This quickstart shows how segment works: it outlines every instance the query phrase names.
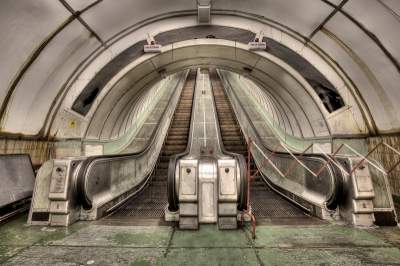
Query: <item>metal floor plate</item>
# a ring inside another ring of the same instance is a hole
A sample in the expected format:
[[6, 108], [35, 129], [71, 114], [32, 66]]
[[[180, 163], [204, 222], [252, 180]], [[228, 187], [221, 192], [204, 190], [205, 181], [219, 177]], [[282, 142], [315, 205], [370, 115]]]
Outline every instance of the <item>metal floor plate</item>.
[[261, 187], [259, 186], [252, 186], [250, 199], [252, 210], [258, 225], [266, 224], [285, 225], [314, 225], [327, 223], [320, 219], [312, 216], [311, 216], [298, 207], [289, 202], [272, 190], [265, 184]]
[[269, 218], [292, 217], [304, 217], [306, 214], [299, 208], [294, 206], [269, 188], [267, 187], [261, 190], [257, 186], [258, 190], [252, 189], [251, 196], [251, 204], [253, 213], [256, 217], [263, 218]]
[[127, 225], [125, 224], [140, 225], [166, 225], [170, 224], [164, 221], [164, 210], [167, 205], [167, 197], [163, 195], [159, 195], [154, 198], [155, 193], [153, 193], [153, 187], [147, 187], [140, 195], [127, 201], [124, 205], [119, 208], [114, 212], [107, 216], [97, 222], [99, 224], [106, 224], [113, 225], [120, 224]]

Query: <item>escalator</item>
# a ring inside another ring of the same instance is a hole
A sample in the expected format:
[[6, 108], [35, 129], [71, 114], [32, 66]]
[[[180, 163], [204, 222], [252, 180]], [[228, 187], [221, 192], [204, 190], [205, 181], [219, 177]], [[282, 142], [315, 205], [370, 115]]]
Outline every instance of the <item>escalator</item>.
[[[295, 222], [316, 220], [309, 216], [299, 208], [295, 206], [274, 192], [262, 179], [260, 175], [258, 175], [251, 181], [250, 196], [250, 202], [252, 210], [258, 222], [262, 222], [264, 220], [280, 222], [284, 221], [287, 222], [291, 221]], [[247, 149], [247, 145], [231, 105], [229, 102], [216, 71], [212, 71], [210, 77], [212, 85], [222, 139], [225, 150], [243, 155], [247, 160], [248, 156]], [[250, 167], [251, 174], [254, 174], [257, 170], [256, 166], [253, 160], [251, 160]]]
[[[48, 163], [48, 168], [53, 169], [50, 176], [44, 171], [41, 178], [46, 186], [37, 187], [38, 206], [33, 204], [28, 221], [31, 224], [47, 224], [59, 226], [67, 226], [78, 220], [96, 220], [102, 224], [164, 224], [164, 213], [168, 221], [179, 221], [184, 226], [191, 221], [192, 229], [196, 228], [199, 222], [205, 221], [206, 214], [212, 213], [212, 223], [217, 220], [221, 228], [236, 228], [238, 211], [246, 209], [249, 197], [253, 213], [259, 222], [295, 224], [312, 224], [322, 221], [314, 218], [328, 219], [339, 217], [338, 206], [349, 223], [362, 224], [362, 216], [353, 212], [352, 206], [370, 206], [362, 205], [364, 198], [354, 200], [349, 192], [343, 190], [344, 185], [354, 185], [352, 180], [344, 179], [344, 166], [348, 171], [358, 162], [356, 158], [338, 158], [339, 163], [332, 163], [320, 154], [308, 154], [302, 155], [268, 150], [264, 143], [265, 137], [259, 135], [250, 115], [243, 108], [243, 104], [237, 99], [245, 99], [244, 95], [238, 96], [224, 75], [214, 70], [206, 74], [199, 75], [199, 89], [195, 91], [197, 70], [184, 71], [177, 83], [162, 115], [155, 124], [158, 125], [149, 138], [147, 147], [138, 153], [105, 155], [59, 159]], [[260, 174], [251, 181], [250, 194], [248, 198], [246, 167], [247, 147], [245, 135], [252, 139], [251, 151], [256, 161], [250, 161], [252, 175], [266, 159], [273, 166], [260, 169]], [[196, 180], [212, 183], [213, 190], [208, 188], [209, 193], [197, 190], [199, 186]], [[289, 174], [282, 174], [281, 169], [289, 169], [295, 159], [300, 166]], [[206, 204], [202, 208], [208, 208], [202, 217], [196, 209], [200, 202]], [[368, 211], [380, 212], [393, 216], [390, 209], [381, 210], [377, 208]], [[176, 171], [180, 159], [187, 164], [184, 170]], [[185, 189], [180, 190], [178, 185], [181, 180], [185, 181]], [[180, 203], [186, 204], [183, 212], [178, 208]], [[47, 202], [47, 209], [42, 208], [39, 202]], [[190, 178], [179, 178], [182, 172]], [[182, 199], [177, 196], [180, 191], [184, 191]], [[210, 172], [213, 181], [206, 180]], [[354, 217], [361, 217], [354, 223]], [[219, 178], [224, 183], [216, 183]], [[363, 173], [359, 167], [361, 179]], [[200, 171], [192, 171], [195, 167]]]
[[164, 224], [164, 210], [168, 202], [167, 191], [167, 184], [168, 166], [171, 156], [185, 151], [188, 143], [192, 106], [196, 76], [196, 71], [192, 70], [189, 74], [186, 81], [177, 106], [163, 147], [154, 170], [147, 185], [141, 193], [125, 202], [124, 204], [106, 217], [98, 222], [102, 224], [123, 224], [127, 223], [142, 224]]

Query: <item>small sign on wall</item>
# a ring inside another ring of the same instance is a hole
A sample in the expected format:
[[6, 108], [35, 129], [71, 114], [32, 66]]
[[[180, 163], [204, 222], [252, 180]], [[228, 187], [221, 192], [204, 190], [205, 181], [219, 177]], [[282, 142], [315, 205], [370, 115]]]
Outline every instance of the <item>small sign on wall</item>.
[[266, 50], [267, 47], [266, 42], [249, 42], [248, 45], [248, 49], [251, 51], [259, 51]]
[[85, 156], [90, 156], [103, 155], [103, 145], [97, 145], [88, 144], [84, 145], [84, 152]]
[[147, 44], [149, 45], [144, 45], [144, 52], [147, 53], [161, 53], [161, 51], [162, 45], [158, 44]]

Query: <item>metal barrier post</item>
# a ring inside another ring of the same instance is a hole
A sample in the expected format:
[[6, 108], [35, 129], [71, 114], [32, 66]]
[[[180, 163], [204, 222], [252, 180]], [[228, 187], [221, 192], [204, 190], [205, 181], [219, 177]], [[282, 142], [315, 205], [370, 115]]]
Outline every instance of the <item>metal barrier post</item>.
[[[284, 175], [286, 176], [292, 171], [294, 167], [297, 163], [297, 160], [293, 160], [289, 166], [288, 169]], [[312, 143], [299, 155], [298, 156], [298, 157], [302, 157], [306, 151], [308, 151], [313, 145], [313, 143]]]
[[[297, 161], [300, 165], [315, 177], [317, 177], [317, 175], [310, 169], [297, 158], [286, 146], [287, 145], [285, 145], [281, 142], [282, 147]], [[286, 175], [285, 176], [286, 178]]]
[[[382, 140], [371, 150], [364, 156], [360, 156], [364, 158], [361, 160], [351, 169], [350, 174], [351, 175], [362, 163], [366, 160], [372, 165], [376, 167], [374, 164], [373, 164], [368, 160], [367, 159], [367, 157], [377, 149], [383, 142], [383, 140]], [[354, 149], [353, 149], [347, 145], [345, 146], [347, 147], [354, 152]], [[380, 169], [382, 171], [378, 166], [377, 169]], [[386, 175], [386, 173], [384, 170], [383, 173], [384, 171]], [[358, 155], [360, 155], [359, 153]]]
[[[339, 147], [332, 155], [326, 154], [327, 157], [336, 162], [335, 157], [340, 150], [341, 150], [344, 145], [343, 142]], [[316, 175], [319, 176], [320, 173], [321, 175], [321, 173], [327, 166], [329, 162], [330, 161], [326, 161], [324, 165], [317, 171]]]
[[267, 166], [269, 162], [270, 164], [270, 161], [272, 165], [272, 161], [269, 160], [273, 157], [274, 153], [275, 155], [275, 151], [277, 147], [278, 146], [281, 144], [276, 144], [273, 149], [272, 154], [271, 152], [270, 156], [267, 156], [263, 162], [263, 164], [258, 168], [257, 166], [257, 171], [250, 177], [253, 178], [258, 174], [259, 174], [261, 170]]
[[248, 149], [247, 168], [247, 209], [245, 212], [250, 216], [252, 228], [252, 238], [255, 239], [256, 237], [256, 219], [254, 215], [252, 214], [251, 209], [250, 197], [251, 191], [251, 181], [252, 181], [250, 165], [251, 161], [251, 147], [252, 141], [249, 137], [248, 142]]

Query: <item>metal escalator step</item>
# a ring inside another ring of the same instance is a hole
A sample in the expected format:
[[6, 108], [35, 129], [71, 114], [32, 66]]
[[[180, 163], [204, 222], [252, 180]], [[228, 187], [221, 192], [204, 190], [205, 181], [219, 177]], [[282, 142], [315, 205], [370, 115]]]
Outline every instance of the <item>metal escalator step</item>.
[[247, 147], [242, 145], [224, 145], [224, 146], [227, 150], [232, 151], [247, 152]]
[[182, 145], [187, 146], [187, 140], [185, 139], [176, 139], [172, 140], [167, 138], [165, 145]]
[[157, 175], [167, 175], [168, 171], [168, 164], [166, 164], [166, 167], [163, 167], [161, 168], [158, 163], [157, 166], [157, 167], [154, 172], [156, 176]]
[[247, 147], [246, 143], [244, 141], [240, 140], [223, 140], [223, 142], [225, 147], [228, 146], [238, 146]]
[[169, 165], [169, 159], [168, 162], [163, 162], [159, 161], [157, 164], [157, 169], [155, 170], [159, 170], [168, 169]]
[[171, 141], [176, 140], [185, 139], [186, 136], [187, 138], [187, 134], [172, 134], [168, 133], [167, 140], [167, 141]]
[[227, 136], [226, 135], [222, 136], [222, 137], [224, 144], [225, 142], [234, 141], [243, 141], [243, 142], [246, 146], [246, 142], [243, 140], [242, 136], [235, 135], [231, 136]]
[[169, 145], [165, 145], [163, 150], [166, 151], [179, 151], [184, 150], [186, 149], [186, 145], [176, 144], [167, 144]]
[[150, 188], [159, 187], [163, 187], [161, 188], [165, 189], [167, 185], [166, 178], [164, 179], [166, 180], [155, 180], [153, 179], [150, 184]]

